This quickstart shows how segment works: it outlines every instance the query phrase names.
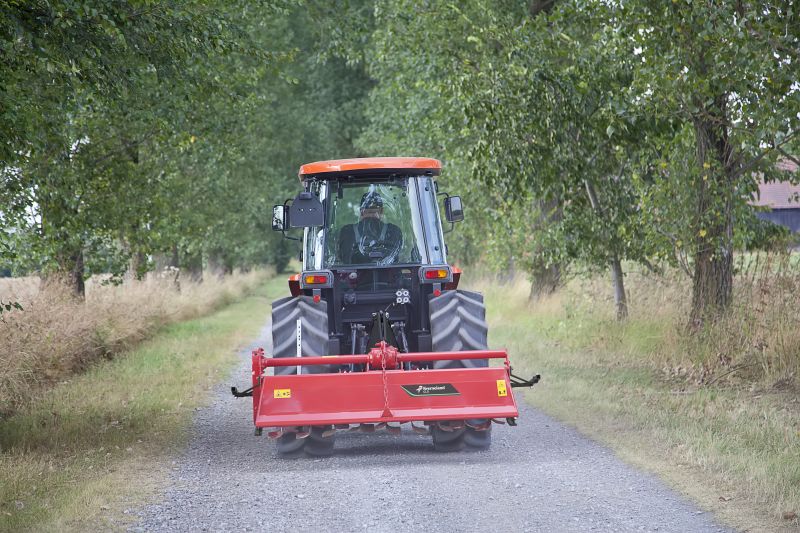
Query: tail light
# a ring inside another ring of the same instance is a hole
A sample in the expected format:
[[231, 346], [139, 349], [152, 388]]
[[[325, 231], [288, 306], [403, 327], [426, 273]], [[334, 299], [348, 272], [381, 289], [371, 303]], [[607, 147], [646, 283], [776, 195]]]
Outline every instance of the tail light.
[[452, 281], [452, 274], [450, 268], [446, 265], [444, 266], [424, 267], [420, 269], [420, 279], [422, 283], [444, 283]]
[[332, 287], [333, 283], [333, 274], [329, 271], [314, 271], [310, 272], [303, 272], [300, 278], [302, 289], [319, 289]]
[[448, 275], [448, 269], [434, 269], [432, 270], [428, 270], [424, 272], [425, 279], [432, 280], [439, 280], [446, 279]]

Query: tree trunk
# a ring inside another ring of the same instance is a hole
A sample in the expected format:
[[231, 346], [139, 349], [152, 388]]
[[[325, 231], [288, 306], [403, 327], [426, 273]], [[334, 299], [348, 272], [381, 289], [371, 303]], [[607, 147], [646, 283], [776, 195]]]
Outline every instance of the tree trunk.
[[529, 5], [529, 12], [532, 18], [534, 18], [542, 12], [549, 13], [552, 9], [555, 3], [555, 0], [532, 0]]
[[273, 263], [278, 274], [285, 272], [294, 253], [294, 249], [290, 245], [288, 240], [277, 237], [277, 242], [273, 240], [272, 254], [270, 258], [271, 262]]
[[[147, 263], [148, 259], [146, 254], [140, 250], [136, 250], [131, 255], [126, 275], [127, 281], [141, 281], [144, 277], [147, 271]], [[122, 144], [129, 159], [132, 164], [138, 165], [140, 161], [139, 147], [139, 143], [131, 139], [126, 135], [122, 134]], [[129, 226], [129, 230], [134, 238], [141, 233], [144, 226], [138, 219]], [[130, 245], [128, 247], [130, 251]]]
[[529, 300], [533, 301], [537, 301], [556, 292], [560, 284], [561, 278], [561, 271], [559, 265], [552, 265], [548, 266], [543, 266], [534, 270], [532, 278], [531, 289], [529, 296]]
[[690, 326], [694, 329], [699, 328], [708, 318], [712, 320], [728, 309], [731, 302], [733, 282], [733, 208], [732, 201], [735, 190], [733, 155], [726, 126], [725, 97], [719, 97], [715, 103], [716, 110], [708, 110], [694, 121], [697, 153], [697, 163], [700, 170], [700, 177], [697, 181], [697, 198], [695, 218], [694, 263], [692, 300]]
[[[39, 205], [41, 220], [41, 239], [53, 248], [53, 256], [56, 271], [46, 275], [42, 280], [43, 284], [57, 283], [66, 285], [74, 296], [82, 300], [85, 299], [85, 285], [84, 281], [85, 269], [82, 238], [66, 229], [71, 226], [70, 222], [77, 214], [76, 207], [69, 202], [77, 196], [68, 180], [64, 180], [53, 168], [44, 167], [40, 172], [51, 173], [52, 185], [37, 190], [36, 201]], [[63, 164], [69, 164], [69, 156], [65, 153], [63, 157]]]
[[176, 290], [179, 294], [181, 292], [180, 275], [181, 270], [180, 269], [179, 254], [177, 245], [173, 245], [172, 248], [169, 266], [172, 272], [174, 272], [174, 277], [173, 282]]
[[624, 281], [624, 276], [620, 260], [614, 256], [610, 262], [610, 266], [612, 281], [614, 292], [616, 318], [619, 322], [628, 318], [628, 312], [627, 297], [625, 292]]
[[203, 281], [203, 257], [201, 251], [191, 255], [185, 255], [182, 267], [188, 274], [191, 281], [199, 283]]
[[136, 280], [141, 280], [146, 272], [147, 256], [143, 252], [139, 251], [132, 254], [129, 262], [128, 271], [126, 275], [127, 280], [131, 281]]
[[210, 273], [218, 278], [223, 278], [226, 273], [226, 269], [224, 257], [214, 252], [210, 252], [208, 256], [208, 270]]
[[179, 263], [177, 251], [177, 247], [173, 247], [172, 251], [168, 253], [159, 253], [154, 255], [154, 274], [160, 278], [172, 281], [176, 292], [180, 293], [180, 270], [178, 266]]
[[83, 250], [79, 249], [73, 256], [73, 266], [70, 278], [70, 285], [72, 288], [74, 294], [81, 299], [85, 299], [85, 286], [84, 277], [85, 273], [84, 256]]
[[[541, 250], [537, 249], [534, 252], [534, 259], [531, 271], [532, 282], [529, 296], [529, 300], [535, 301], [555, 293], [561, 282], [561, 266], [558, 264], [549, 264], [538, 258], [540, 254]], [[547, 225], [561, 221], [563, 214], [558, 200], [551, 200], [547, 201], [539, 200], [536, 204], [535, 208], [538, 212], [538, 220], [534, 230], [535, 231]]]
[[173, 245], [171, 251], [170, 261], [169, 266], [177, 269], [180, 268], [179, 250], [177, 245]]
[[81, 300], [85, 300], [85, 286], [84, 277], [85, 273], [84, 256], [82, 249], [71, 251], [62, 251], [57, 256], [57, 272], [48, 275], [42, 279], [42, 286], [52, 284], [62, 284], [68, 287], [72, 295]]
[[[624, 287], [624, 276], [619, 257], [613, 254], [609, 262], [609, 267], [611, 272], [613, 291], [614, 289], [616, 319], [619, 321], [626, 319], [628, 315], [627, 299]], [[600, 217], [604, 216], [603, 210], [593, 185], [587, 180], [584, 183], [592, 208], [597, 212]]]
[[508, 284], [512, 282], [516, 276], [516, 263], [515, 259], [513, 255], [509, 256], [507, 267], [505, 271], [501, 272], [497, 275], [497, 281], [502, 285]]

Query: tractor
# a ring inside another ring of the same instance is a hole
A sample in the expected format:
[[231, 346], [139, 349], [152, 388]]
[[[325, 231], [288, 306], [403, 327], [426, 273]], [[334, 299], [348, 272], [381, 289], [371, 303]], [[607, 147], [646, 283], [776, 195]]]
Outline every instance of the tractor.
[[[462, 271], [448, 262], [444, 235], [464, 218], [461, 198], [439, 191], [440, 161], [429, 158], [382, 157], [323, 161], [302, 165], [299, 174], [302, 190], [295, 198], [273, 207], [272, 228], [288, 238], [302, 241], [302, 272], [288, 278], [290, 295], [272, 303], [272, 351], [268, 358], [262, 348], [252, 353], [252, 387], [244, 392], [232, 387], [234, 396], [252, 396], [256, 436], [266, 428], [282, 456], [333, 454], [335, 435], [340, 430], [371, 432], [381, 428], [396, 434], [406, 422], [416, 433], [431, 434], [435, 451], [490, 448], [492, 423], [516, 424], [518, 409], [511, 389], [515, 387], [529, 387], [539, 381], [538, 375], [526, 380], [512, 374], [506, 351], [488, 349], [486, 313], [482, 294], [457, 288]], [[302, 240], [289, 234], [295, 228], [303, 229]], [[445, 226], [440, 217], [439, 202], [444, 206]], [[500, 360], [501, 365], [489, 365], [490, 360]]]

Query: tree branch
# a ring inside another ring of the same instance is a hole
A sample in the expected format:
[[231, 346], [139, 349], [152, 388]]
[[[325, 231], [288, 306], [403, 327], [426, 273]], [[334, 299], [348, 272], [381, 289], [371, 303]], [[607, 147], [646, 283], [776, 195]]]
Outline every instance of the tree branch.
[[755, 168], [756, 165], [773, 150], [780, 151], [781, 147], [789, 143], [796, 134], [800, 133], [800, 130], [795, 130], [786, 136], [782, 142], [778, 143], [773, 142], [771, 146], [762, 151], [759, 155], [755, 157], [746, 164], [739, 167], [736, 171], [732, 173], [731, 178], [735, 179], [747, 172]]
[[791, 155], [780, 147], [781, 146], [777, 146], [775, 149], [782, 155], [787, 159], [791, 161], [797, 165], [800, 166], [800, 158]]

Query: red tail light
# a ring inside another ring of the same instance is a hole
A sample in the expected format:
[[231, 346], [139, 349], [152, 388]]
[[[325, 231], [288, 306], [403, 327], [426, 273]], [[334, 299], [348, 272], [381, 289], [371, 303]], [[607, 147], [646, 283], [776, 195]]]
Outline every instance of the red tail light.
[[430, 280], [442, 280], [447, 278], [449, 273], [447, 269], [432, 269], [424, 271], [424, 275], [425, 279]]
[[334, 278], [332, 271], [323, 270], [319, 271], [309, 271], [303, 272], [300, 276], [300, 289], [326, 289], [332, 287]]

